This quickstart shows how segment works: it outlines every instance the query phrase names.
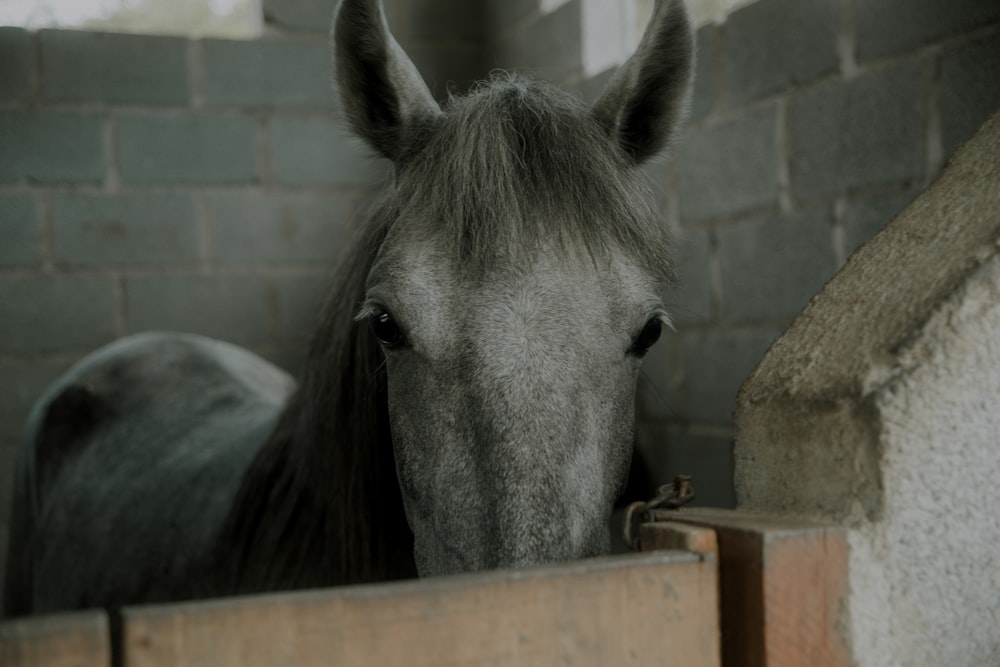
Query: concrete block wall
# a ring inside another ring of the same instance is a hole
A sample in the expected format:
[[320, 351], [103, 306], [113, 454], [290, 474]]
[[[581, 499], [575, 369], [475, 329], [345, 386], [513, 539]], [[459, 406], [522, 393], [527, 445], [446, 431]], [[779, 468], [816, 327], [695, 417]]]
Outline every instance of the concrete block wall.
[[[52, 30], [34, 33], [3, 27], [0, 34], [0, 224], [3, 230], [0, 254], [0, 513], [6, 525], [14, 450], [29, 405], [51, 379], [86, 352], [121, 335], [148, 329], [176, 329], [201, 333], [243, 344], [293, 370], [301, 358], [329, 272], [352, 228], [355, 213], [386, 169], [340, 132], [331, 85], [326, 36], [282, 36], [254, 42], [185, 39]], [[0, 544], [6, 541], [6, 526], [0, 524]]]
[[[342, 133], [331, 85], [327, 36], [333, 0], [267, 0], [265, 38], [244, 42], [0, 28], [0, 409], [0, 479], [9, 480], [13, 450], [27, 407], [48, 382], [86, 351], [126, 333], [151, 327], [203, 332], [247, 346], [294, 370], [313, 326], [316, 303], [354, 219], [386, 169]], [[668, 295], [678, 326], [650, 355], [640, 389], [640, 430], [644, 451], [662, 477], [693, 472], [704, 504], [732, 505], [732, 411], [736, 390], [776, 336], [845, 259], [920, 191], [953, 152], [1000, 103], [1000, 6], [993, 0], [761, 0], [698, 30], [699, 61], [690, 118], [669, 159], [647, 169], [662, 200], [664, 222], [676, 232], [681, 286]], [[440, 99], [499, 68], [526, 70], [593, 97], [634, 44], [648, 0], [491, 0], [387, 0], [391, 25]], [[9, 485], [0, 482], [0, 517], [6, 517]]]
[[[28, 408], [47, 384], [81, 356], [116, 337], [148, 329], [184, 330], [243, 344], [295, 373], [317, 320], [317, 308], [342, 249], [388, 168], [343, 129], [333, 86], [328, 33], [334, 0], [264, 2], [266, 36], [257, 40], [190, 39], [59, 30], [28, 31], [0, 26], [0, 474], [0, 573], [3, 567], [14, 453]], [[386, 6], [402, 40], [441, 98], [481, 76], [482, 25], [480, 3], [389, 1]]]
[[663, 193], [666, 221], [676, 233], [680, 286], [669, 295], [678, 331], [651, 352], [641, 390], [642, 444], [665, 479], [679, 472], [693, 472], [709, 503], [727, 505], [736, 501], [727, 480], [732, 474], [731, 416], [738, 388], [773, 341], [854, 250], [880, 230], [937, 175], [951, 154], [1000, 106], [1000, 4], [987, 0], [948, 3], [902, 0], [761, 0], [731, 13], [725, 23], [700, 27], [697, 73], [688, 123], [667, 162], [647, 170]]

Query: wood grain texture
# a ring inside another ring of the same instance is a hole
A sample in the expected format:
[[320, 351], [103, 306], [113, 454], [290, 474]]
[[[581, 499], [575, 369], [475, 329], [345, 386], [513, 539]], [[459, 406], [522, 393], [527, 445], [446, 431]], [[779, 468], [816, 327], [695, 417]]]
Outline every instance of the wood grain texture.
[[845, 529], [803, 520], [765, 516], [747, 512], [701, 508], [663, 513], [661, 518], [712, 528], [717, 533], [719, 554], [723, 664], [727, 667], [848, 667], [850, 658], [842, 617], [847, 589], [848, 544]]
[[677, 552], [659, 552], [583, 561], [540, 568], [448, 577], [420, 581], [124, 610], [124, 650], [127, 667], [209, 666], [224, 667], [351, 665], [464, 666], [509, 665], [643, 665], [667, 662], [692, 667], [719, 666], [719, 622], [716, 602], [717, 566], [714, 556]]
[[5, 667], [111, 667], [111, 649], [108, 620], [106, 614], [96, 611], [3, 621], [0, 625], [0, 666]]
[[667, 550], [689, 551], [704, 554], [718, 554], [718, 546], [716, 532], [711, 528], [671, 521], [646, 522], [639, 526], [640, 547], [642, 551]]

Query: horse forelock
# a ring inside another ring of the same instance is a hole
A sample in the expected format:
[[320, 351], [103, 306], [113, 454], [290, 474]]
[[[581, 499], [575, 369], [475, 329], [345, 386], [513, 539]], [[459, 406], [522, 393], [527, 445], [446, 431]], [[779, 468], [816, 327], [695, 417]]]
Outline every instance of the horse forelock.
[[452, 98], [435, 126], [420, 129], [421, 138], [400, 167], [396, 190], [385, 202], [402, 224], [416, 225], [449, 247], [443, 250], [472, 271], [483, 271], [548, 241], [567, 251], [582, 250], [586, 256], [607, 256], [613, 251], [622, 251], [658, 278], [670, 280], [670, 263], [664, 230], [650, 206], [651, 195], [643, 174], [632, 164], [581, 100], [546, 83], [503, 73], [464, 96]]

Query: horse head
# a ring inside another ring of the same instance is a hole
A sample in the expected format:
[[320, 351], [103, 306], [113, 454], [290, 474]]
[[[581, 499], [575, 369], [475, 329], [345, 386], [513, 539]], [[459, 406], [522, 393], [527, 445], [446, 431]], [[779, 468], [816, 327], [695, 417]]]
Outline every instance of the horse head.
[[592, 107], [543, 83], [503, 75], [440, 107], [391, 33], [378, 0], [342, 0], [335, 19], [336, 70], [346, 114], [355, 132], [394, 165], [394, 180], [373, 215], [383, 230], [356, 316], [382, 345], [392, 449], [421, 576], [570, 559], [607, 552], [610, 542], [609, 515], [626, 476], [633, 445], [635, 385], [641, 362], [668, 319], [659, 294], [670, 275], [664, 232], [652, 210], [638, 166], [665, 147], [682, 111], [691, 72], [692, 36], [682, 2], [659, 0], [641, 43]]

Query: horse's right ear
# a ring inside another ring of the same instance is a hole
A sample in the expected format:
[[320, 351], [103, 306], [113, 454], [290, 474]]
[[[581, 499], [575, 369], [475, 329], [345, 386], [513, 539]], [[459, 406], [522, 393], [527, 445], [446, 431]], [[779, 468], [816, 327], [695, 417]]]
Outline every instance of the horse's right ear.
[[408, 133], [415, 127], [432, 120], [442, 112], [416, 68], [389, 31], [380, 0], [342, 0], [335, 15], [333, 31], [336, 73], [344, 109], [354, 131], [380, 153], [391, 160], [397, 161], [408, 142]]
[[664, 148], [682, 115], [689, 91], [693, 60], [693, 36], [683, 0], [656, 0], [653, 14], [635, 54], [618, 70], [594, 106], [593, 113], [634, 163], [642, 163]]

